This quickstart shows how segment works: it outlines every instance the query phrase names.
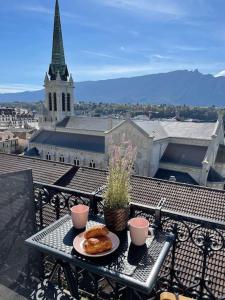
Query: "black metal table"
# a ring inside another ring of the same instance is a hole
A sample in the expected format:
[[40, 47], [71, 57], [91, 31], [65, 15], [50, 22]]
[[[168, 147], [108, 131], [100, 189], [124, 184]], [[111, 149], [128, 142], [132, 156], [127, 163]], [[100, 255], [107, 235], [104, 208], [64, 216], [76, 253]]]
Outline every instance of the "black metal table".
[[[150, 237], [146, 240], [146, 245], [139, 247], [133, 245], [130, 240], [129, 232], [125, 232], [119, 235], [120, 241], [120, 246], [114, 253], [102, 258], [88, 258], [81, 255], [73, 249], [73, 240], [79, 232], [73, 228], [71, 217], [67, 215], [26, 240], [27, 244], [36, 248], [40, 251], [52, 256], [60, 263], [64, 270], [65, 276], [72, 296], [79, 299], [78, 286], [78, 280], [75, 272], [74, 277], [74, 269], [81, 268], [87, 270], [92, 273], [107, 278], [127, 287], [130, 292], [129, 296], [131, 300], [134, 291], [150, 294], [156, 283], [157, 277], [173, 242], [173, 236], [159, 231], [154, 238]], [[103, 219], [96, 216], [90, 216], [87, 228], [97, 223], [103, 223]], [[71, 265], [74, 268], [72, 273]], [[97, 291], [96, 298], [97, 300]]]

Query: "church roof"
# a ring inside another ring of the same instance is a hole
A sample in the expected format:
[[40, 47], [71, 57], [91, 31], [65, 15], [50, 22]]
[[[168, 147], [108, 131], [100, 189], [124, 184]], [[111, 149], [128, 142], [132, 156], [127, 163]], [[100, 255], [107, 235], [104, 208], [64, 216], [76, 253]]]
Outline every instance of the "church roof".
[[60, 73], [61, 79], [66, 81], [69, 74], [68, 75], [68, 70], [66, 65], [65, 60], [64, 50], [62, 33], [60, 16], [59, 5], [58, 0], [56, 0], [55, 9], [54, 27], [53, 36], [52, 58], [52, 60], [49, 69], [49, 73], [51, 80], [55, 80], [57, 76], [58, 71]]
[[80, 150], [100, 153], [104, 153], [105, 151], [105, 137], [103, 136], [96, 136], [92, 135], [82, 134], [63, 132], [54, 131], [42, 130], [35, 136], [29, 142], [33, 143], [49, 145], [57, 147], [74, 149]]
[[175, 171], [159, 168], [157, 172], [154, 177], [155, 178], [166, 180], [170, 180], [171, 176], [172, 176], [175, 178], [176, 182], [185, 183], [194, 185], [198, 185], [198, 184], [188, 173], [184, 172]]
[[208, 147], [203, 146], [189, 145], [183, 144], [169, 143], [160, 161], [160, 162], [167, 163], [171, 163], [185, 165], [193, 166], [197, 167], [201, 167], [206, 154], [207, 148]]
[[124, 120], [112, 118], [89, 117], [72, 116], [70, 117], [65, 117], [62, 121], [57, 123], [56, 127], [61, 128], [73, 129], [80, 130], [96, 131], [103, 132], [107, 131], [124, 122]]
[[149, 136], [154, 136], [156, 141], [157, 140], [170, 137], [192, 139], [210, 140], [215, 130], [216, 123], [203, 123], [187, 122], [171, 121], [149, 120], [133, 120], [137, 125], [147, 132]]

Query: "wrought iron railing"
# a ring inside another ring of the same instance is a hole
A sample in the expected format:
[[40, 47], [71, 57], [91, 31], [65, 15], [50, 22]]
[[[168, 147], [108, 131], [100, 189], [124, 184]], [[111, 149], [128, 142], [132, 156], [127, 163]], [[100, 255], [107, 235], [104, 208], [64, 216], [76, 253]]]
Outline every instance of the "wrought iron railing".
[[[196, 299], [225, 300], [225, 223], [198, 217], [183, 214], [179, 212], [172, 212], [163, 208], [163, 202], [157, 207], [146, 206], [136, 203], [131, 203], [131, 216], [143, 215], [149, 219], [155, 229], [171, 232], [175, 235], [175, 241], [158, 279], [154, 293], [155, 294], [148, 297], [140, 296], [140, 299], [157, 299], [160, 293], [164, 290], [185, 295]], [[86, 193], [62, 187], [44, 184], [35, 182], [35, 201], [37, 209], [37, 222], [40, 229], [69, 212], [70, 207], [79, 203], [84, 203], [89, 205], [93, 214], [102, 213], [103, 203], [101, 196], [98, 195], [99, 191], [92, 193]]]
[[58, 186], [44, 184], [39, 182], [34, 182], [34, 191], [35, 201], [37, 213], [37, 224], [39, 229], [41, 229], [48, 225], [52, 222], [58, 219], [64, 215], [70, 212], [70, 208], [75, 205], [80, 203], [85, 204], [90, 206], [91, 212], [95, 214], [99, 213], [102, 209], [102, 197], [98, 196], [99, 190], [97, 190], [93, 193], [87, 193], [80, 191], [62, 187]]

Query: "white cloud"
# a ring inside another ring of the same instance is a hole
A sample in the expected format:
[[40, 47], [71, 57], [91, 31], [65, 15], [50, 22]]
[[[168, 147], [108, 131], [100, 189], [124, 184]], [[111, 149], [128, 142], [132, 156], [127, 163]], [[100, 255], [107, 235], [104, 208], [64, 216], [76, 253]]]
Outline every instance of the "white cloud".
[[151, 57], [159, 59], [167, 59], [165, 60], [170, 59], [172, 59], [170, 58], [172, 57], [158, 54], [155, 54]]
[[15, 93], [27, 91], [31, 91], [38, 90], [42, 89], [42, 86], [38, 85], [32, 85], [18, 84], [12, 83], [14, 84], [0, 85], [0, 93]]
[[190, 52], [194, 52], [203, 51], [207, 49], [207, 48], [199, 46], [182, 45], [181, 45], [171, 45], [171, 48], [177, 50], [185, 51]]
[[[75, 22], [80, 25], [88, 27], [94, 27], [99, 28], [99, 25], [96, 23], [89, 20], [77, 14], [71, 13], [67, 11], [61, 11], [61, 15], [63, 18], [64, 16], [66, 20], [71, 20]], [[19, 6], [18, 8], [21, 10], [37, 13], [41, 14], [52, 15], [53, 17], [54, 13], [54, 9], [50, 9], [44, 6], [38, 5], [27, 5], [25, 6]]]
[[216, 77], [225, 76], [225, 70], [223, 70], [218, 73], [213, 76]]
[[117, 64], [88, 65], [72, 65], [71, 70], [76, 81], [96, 80], [100, 80], [116, 78], [125, 77], [130, 77], [151, 74], [163, 73], [178, 70], [194, 70], [198, 68], [202, 73], [207, 74], [218, 68], [221, 64], [221, 62], [201, 63], [196, 64], [195, 62], [189, 61], [180, 61], [174, 60], [164, 60], [163, 62], [160, 60], [156, 60], [151, 62], [143, 63]]
[[81, 52], [94, 56], [96, 56], [105, 58], [109, 58], [116, 59], [119, 57], [116, 56], [101, 52], [89, 51], [90, 50], [85, 50]]
[[97, 2], [102, 4], [108, 6], [120, 9], [127, 10], [137, 13], [138, 12], [145, 13], [143, 14], [153, 13], [165, 15], [176, 16], [184, 16], [185, 14], [184, 10], [178, 5], [174, 1], [168, 0], [136, 0], [96, 0]]
[[19, 6], [19, 9], [27, 11], [39, 13], [46, 14], [50, 14], [52, 15], [53, 13], [54, 12], [46, 7], [39, 5], [28, 5], [26, 6]]

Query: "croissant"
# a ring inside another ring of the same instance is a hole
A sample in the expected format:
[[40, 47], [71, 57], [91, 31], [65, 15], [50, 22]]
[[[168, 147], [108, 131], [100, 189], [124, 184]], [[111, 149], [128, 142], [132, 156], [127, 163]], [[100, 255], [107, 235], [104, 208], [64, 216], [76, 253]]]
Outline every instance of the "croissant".
[[86, 231], [85, 230], [84, 237], [86, 239], [98, 237], [105, 236], [107, 235], [109, 231], [105, 225], [98, 225], [91, 227], [91, 228]]
[[84, 241], [83, 247], [84, 247], [85, 252], [87, 252], [89, 254], [96, 254], [104, 252], [112, 249], [112, 241], [106, 236], [103, 236], [95, 238], [90, 238]]

